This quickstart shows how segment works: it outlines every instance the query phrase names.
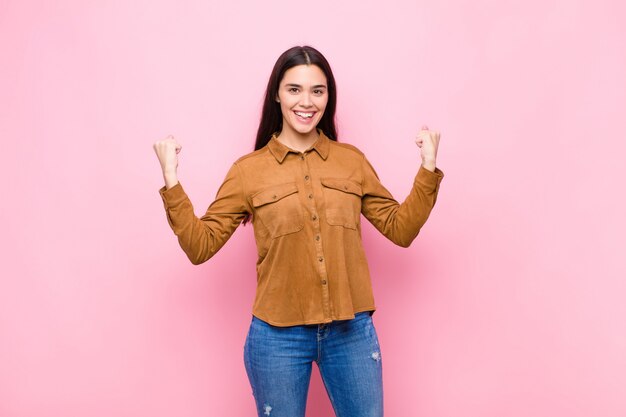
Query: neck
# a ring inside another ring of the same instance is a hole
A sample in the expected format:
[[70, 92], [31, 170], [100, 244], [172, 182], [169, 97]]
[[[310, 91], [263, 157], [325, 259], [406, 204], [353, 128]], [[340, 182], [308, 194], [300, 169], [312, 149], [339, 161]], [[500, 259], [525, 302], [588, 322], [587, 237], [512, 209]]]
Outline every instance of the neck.
[[276, 137], [280, 142], [286, 146], [299, 152], [303, 152], [308, 149], [318, 140], [319, 136], [317, 129], [315, 129], [308, 133], [304, 134], [288, 129], [283, 128], [282, 132]]

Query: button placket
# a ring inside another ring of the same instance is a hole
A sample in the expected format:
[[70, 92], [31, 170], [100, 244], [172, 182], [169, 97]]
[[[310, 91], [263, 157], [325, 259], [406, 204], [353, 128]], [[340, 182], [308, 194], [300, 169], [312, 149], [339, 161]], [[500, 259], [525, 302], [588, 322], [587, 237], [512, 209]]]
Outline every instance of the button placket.
[[310, 219], [313, 223], [312, 227], [314, 235], [315, 252], [317, 261], [318, 271], [320, 281], [319, 281], [322, 291], [322, 302], [323, 312], [325, 319], [330, 319], [331, 314], [330, 303], [330, 296], [328, 286], [328, 282], [326, 264], [324, 257], [319, 217], [317, 213], [316, 199], [311, 180], [308, 161], [303, 154], [299, 157], [304, 163], [302, 166], [302, 172], [306, 194], [309, 202], [310, 215]]

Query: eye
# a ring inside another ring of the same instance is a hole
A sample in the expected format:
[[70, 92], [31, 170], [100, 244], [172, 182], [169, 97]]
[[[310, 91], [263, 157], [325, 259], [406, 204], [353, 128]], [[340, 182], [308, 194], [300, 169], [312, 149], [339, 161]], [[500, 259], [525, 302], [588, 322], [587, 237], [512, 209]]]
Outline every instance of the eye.
[[292, 87], [288, 89], [289, 92], [294, 93], [298, 92], [299, 91], [298, 88], [294, 87]]
[[324, 92], [324, 90], [316, 89], [318, 90], [314, 90], [314, 93], [318, 95], [322, 95]]

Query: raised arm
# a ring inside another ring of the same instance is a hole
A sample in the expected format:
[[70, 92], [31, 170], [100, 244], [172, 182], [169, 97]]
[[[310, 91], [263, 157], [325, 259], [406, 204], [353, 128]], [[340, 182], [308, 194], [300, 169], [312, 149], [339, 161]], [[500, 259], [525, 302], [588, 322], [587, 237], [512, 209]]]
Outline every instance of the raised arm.
[[436, 167], [436, 155], [439, 139], [439, 134], [435, 132], [429, 132], [425, 126], [416, 139], [416, 144], [420, 147], [422, 156], [422, 163], [415, 177], [411, 191], [402, 204], [395, 200], [391, 194], [381, 183], [374, 169], [367, 159], [363, 157], [362, 167], [363, 189], [362, 207], [361, 212], [382, 234], [399, 246], [408, 247], [416, 237], [428, 218], [437, 198], [440, 183], [444, 176], [443, 172]]
[[[173, 231], [178, 238], [179, 244], [191, 262], [195, 265], [201, 264], [209, 259], [226, 243], [248, 212], [247, 204], [244, 195], [242, 180], [239, 174], [239, 168], [236, 163], [232, 165], [218, 191], [215, 199], [208, 208], [203, 216], [199, 218], [195, 215], [194, 209], [192, 204], [176, 176], [177, 159], [176, 154], [180, 151], [180, 147], [173, 139], [168, 138], [160, 143], [155, 144], [155, 150], [160, 160], [166, 185], [159, 190], [164, 204], [168, 222]], [[170, 143], [161, 143], [166, 141]]]

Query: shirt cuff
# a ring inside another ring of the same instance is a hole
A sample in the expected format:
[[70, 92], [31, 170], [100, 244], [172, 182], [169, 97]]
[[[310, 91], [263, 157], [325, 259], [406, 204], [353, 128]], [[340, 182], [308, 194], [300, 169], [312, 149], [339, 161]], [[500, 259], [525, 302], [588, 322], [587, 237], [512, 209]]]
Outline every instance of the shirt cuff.
[[426, 186], [434, 187], [438, 187], [440, 183], [444, 176], [444, 173], [439, 168], [435, 168], [434, 172], [427, 169], [420, 165], [418, 172], [415, 178], [415, 183]]
[[159, 193], [166, 207], [171, 207], [175, 206], [179, 204], [188, 198], [180, 182], [168, 189], [164, 186], [159, 189]]

